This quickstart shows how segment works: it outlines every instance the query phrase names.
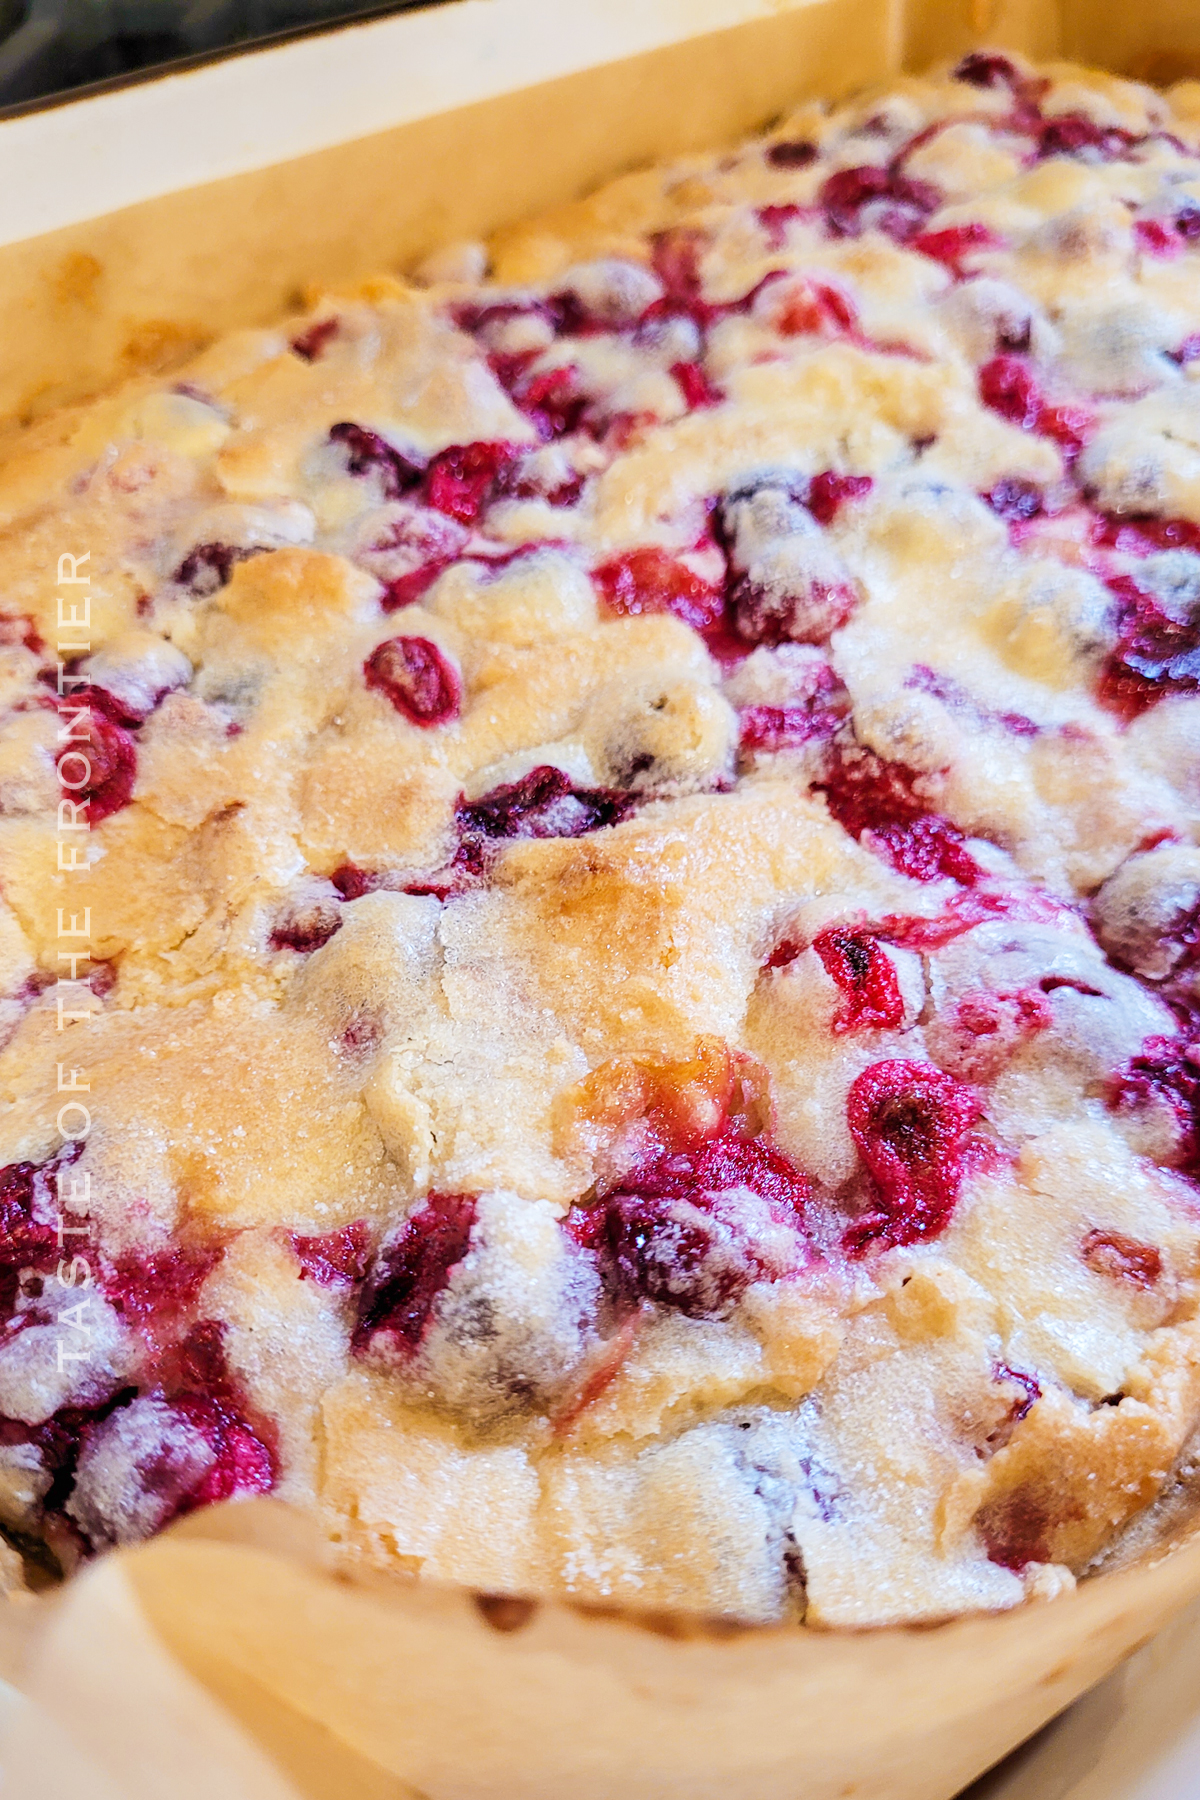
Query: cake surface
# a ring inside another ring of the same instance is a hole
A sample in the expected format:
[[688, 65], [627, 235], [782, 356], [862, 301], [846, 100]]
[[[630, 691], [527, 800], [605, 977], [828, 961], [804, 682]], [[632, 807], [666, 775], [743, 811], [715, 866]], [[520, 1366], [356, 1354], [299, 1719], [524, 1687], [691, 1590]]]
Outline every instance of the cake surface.
[[480, 1587], [852, 1626], [927, 1620], [1056, 1593], [1087, 1571], [1176, 1475], [1200, 1413], [1200, 294], [1200, 86], [1167, 95], [1109, 77], [977, 53], [951, 73], [794, 116], [752, 145], [629, 176], [558, 214], [429, 259], [418, 284], [381, 280], [30, 430], [0, 469], [0, 1526], [72, 1563], [220, 1498], [270, 1491], [317, 1513], [347, 1557]]

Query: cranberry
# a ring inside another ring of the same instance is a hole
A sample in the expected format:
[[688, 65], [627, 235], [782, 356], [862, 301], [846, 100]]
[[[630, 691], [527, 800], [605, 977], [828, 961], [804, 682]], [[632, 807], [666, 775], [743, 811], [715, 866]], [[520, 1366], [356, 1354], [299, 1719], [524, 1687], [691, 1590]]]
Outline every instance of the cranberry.
[[1047, 403], [1027, 363], [1019, 354], [1004, 354], [993, 359], [979, 371], [979, 392], [983, 403], [1020, 428], [1049, 437], [1059, 444], [1069, 461], [1079, 454], [1092, 421], [1089, 413], [1082, 407]]
[[858, 604], [858, 592], [850, 582], [828, 581], [815, 577], [805, 579], [802, 575], [785, 591], [759, 584], [749, 574], [738, 577], [731, 586], [729, 598], [734, 629], [746, 645], [776, 647], [787, 642], [822, 644], [851, 617]]
[[501, 785], [473, 802], [460, 801], [455, 815], [461, 832], [489, 839], [535, 838], [573, 838], [619, 823], [633, 807], [633, 796], [610, 789], [577, 789], [564, 772], [550, 765], [540, 765], [515, 782]]
[[[599, 1201], [574, 1208], [567, 1221], [568, 1232], [578, 1242], [601, 1253], [616, 1300], [629, 1308], [648, 1300], [694, 1317], [720, 1317], [754, 1279], [774, 1279], [795, 1271], [801, 1260], [801, 1234], [812, 1191], [811, 1182], [781, 1151], [759, 1139], [748, 1139], [729, 1132], [698, 1145], [655, 1156], [631, 1173]], [[768, 1220], [785, 1231], [778, 1244], [770, 1247], [761, 1226], [756, 1233], [738, 1214], [736, 1196], [746, 1191], [764, 1204]]]
[[263, 1494], [272, 1490], [277, 1472], [266, 1424], [252, 1420], [244, 1395], [228, 1368], [224, 1348], [225, 1327], [220, 1321], [204, 1319], [192, 1327], [178, 1350], [178, 1384], [171, 1384], [168, 1398], [174, 1408], [205, 1437], [216, 1459], [198, 1485], [183, 1499], [177, 1510], [183, 1513], [239, 1495]]
[[907, 242], [921, 232], [926, 219], [941, 203], [941, 195], [934, 185], [908, 177], [895, 168], [866, 165], [834, 172], [824, 183], [818, 196], [830, 229], [836, 236], [855, 236], [874, 226], [900, 242]]
[[435, 1193], [410, 1216], [393, 1242], [381, 1249], [377, 1262], [361, 1293], [351, 1346], [362, 1354], [380, 1338], [392, 1349], [406, 1355], [416, 1351], [428, 1327], [437, 1298], [447, 1284], [451, 1272], [466, 1256], [476, 1215], [476, 1199], [471, 1196]]
[[69, 699], [59, 704], [69, 737], [56, 756], [59, 778], [65, 798], [87, 804], [89, 823], [93, 826], [125, 807], [131, 800], [137, 765], [136, 745], [131, 734], [96, 703], [82, 708]]
[[812, 945], [829, 975], [842, 993], [843, 1003], [833, 1022], [833, 1031], [837, 1034], [864, 1029], [897, 1027], [903, 1022], [904, 1006], [895, 966], [876, 938], [866, 933], [838, 927], [830, 927], [818, 934]]
[[1117, 645], [1107, 658], [1099, 682], [1099, 696], [1103, 704], [1126, 719], [1136, 717], [1170, 693], [1200, 691], [1200, 618], [1180, 621], [1170, 617], [1153, 598], [1139, 589], [1128, 577], [1114, 577], [1107, 583], [1120, 602], [1120, 620]]
[[901, 872], [924, 882], [949, 877], [971, 887], [984, 873], [966, 849], [964, 835], [942, 815], [930, 811], [917, 792], [921, 777], [901, 763], [887, 761], [859, 745], [839, 742], [832, 746], [830, 766], [818, 787], [824, 792], [832, 815], [855, 839], [869, 835], [869, 845]]
[[1040, 156], [1071, 155], [1085, 149], [1094, 149], [1107, 158], [1118, 156], [1137, 141], [1132, 133], [1124, 129], [1101, 126], [1084, 114], [1065, 114], [1045, 121], [1041, 128], [1039, 146]]
[[[45, 1269], [53, 1265], [60, 1255], [70, 1255], [72, 1251], [61, 1249], [56, 1221], [59, 1209], [50, 1192], [47, 1176], [42, 1166], [23, 1160], [0, 1169], [0, 1314], [8, 1312], [15, 1300], [17, 1271], [26, 1267]], [[70, 1244], [79, 1243], [78, 1237], [66, 1241]]]
[[952, 72], [954, 79], [981, 89], [988, 89], [1007, 86], [1015, 91], [1022, 79], [1016, 67], [1007, 57], [994, 53], [975, 51], [964, 56]]
[[1135, 1111], [1154, 1104], [1166, 1107], [1174, 1117], [1179, 1136], [1177, 1162], [1190, 1176], [1200, 1176], [1200, 1069], [1191, 1059], [1191, 1046], [1179, 1038], [1155, 1036], [1147, 1039], [1141, 1050], [1116, 1077], [1110, 1089], [1109, 1104], [1117, 1113]]
[[1160, 1249], [1119, 1232], [1093, 1229], [1085, 1236], [1079, 1253], [1085, 1264], [1096, 1273], [1144, 1289], [1152, 1288], [1162, 1276], [1163, 1261]]
[[450, 446], [432, 459], [425, 479], [424, 498], [430, 507], [466, 525], [474, 524], [489, 503], [501, 490], [505, 478], [522, 453], [521, 447], [506, 441], [477, 441], [467, 444]]
[[582, 424], [590, 397], [582, 390], [580, 372], [574, 364], [567, 364], [539, 372], [514, 389], [514, 399], [536, 427], [541, 440], [549, 442], [575, 431]]
[[1168, 259], [1178, 253], [1181, 247], [1181, 241], [1178, 233], [1168, 221], [1158, 219], [1141, 219], [1134, 223], [1134, 235], [1138, 247], [1144, 254]]
[[188, 1250], [173, 1248], [168, 1250], [126, 1253], [105, 1268], [101, 1284], [105, 1296], [130, 1324], [144, 1327], [162, 1322], [169, 1326], [194, 1305], [202, 1285], [220, 1259], [222, 1252], [219, 1248]]
[[692, 317], [703, 328], [718, 309], [709, 306], [701, 297], [700, 257], [706, 241], [703, 233], [691, 228], [675, 228], [656, 234], [652, 242], [652, 268], [664, 288], [664, 299], [649, 310], [656, 316], [684, 313]]
[[[842, 721], [844, 708], [836, 709], [819, 694], [810, 699], [780, 707], [762, 705], [746, 708], [740, 715], [740, 747], [745, 752], [775, 752], [830, 738]], [[833, 676], [830, 689], [839, 686]]]
[[975, 1517], [989, 1561], [1019, 1574], [1030, 1565], [1050, 1561], [1049, 1534], [1053, 1521], [1048, 1504], [1028, 1488], [1019, 1488], [985, 1504]]
[[956, 893], [938, 915], [932, 918], [888, 914], [880, 923], [881, 934], [899, 946], [923, 952], [940, 949], [980, 924], [999, 918], [1023, 919], [1038, 922], [1061, 923], [1063, 912], [1070, 912], [1060, 903], [1040, 894], [989, 893], [977, 891]]
[[[778, 250], [785, 245], [789, 223], [804, 215], [805, 209], [794, 203], [764, 204], [756, 209], [756, 215], [772, 250]], [[789, 303], [783, 314], [775, 320], [776, 328], [784, 335], [795, 335], [819, 329], [821, 322], [819, 310], [811, 303], [796, 310], [795, 303]], [[760, 292], [767, 291], [768, 283], [760, 284]]]
[[720, 390], [712, 385], [701, 366], [694, 362], [678, 362], [671, 366], [670, 372], [680, 388], [689, 411], [711, 407], [720, 404], [724, 397]]
[[1022, 523], [1043, 514], [1044, 509], [1044, 494], [1035, 482], [1023, 477], [1011, 476], [1002, 478], [982, 497], [997, 515], [1015, 523]]
[[694, 573], [689, 567], [659, 547], [644, 547], [624, 553], [593, 570], [593, 579], [609, 612], [621, 616], [668, 612], [700, 632], [719, 624], [724, 610], [724, 595], [719, 587]]
[[448, 723], [458, 716], [461, 699], [461, 683], [456, 671], [436, 645], [428, 639], [415, 636], [399, 636], [381, 642], [363, 664], [366, 685], [383, 693], [393, 707], [413, 724], [427, 729]]
[[314, 323], [291, 340], [290, 349], [304, 361], [312, 362], [320, 358], [327, 344], [340, 330], [340, 321], [335, 315]]
[[422, 464], [413, 456], [400, 451], [379, 434], [354, 423], [343, 422], [332, 425], [329, 434], [330, 441], [345, 450], [347, 471], [354, 477], [378, 477], [385, 498], [396, 501], [420, 482], [424, 472]]
[[817, 158], [819, 153], [817, 145], [807, 140], [785, 140], [772, 143], [765, 152], [767, 162], [774, 167], [791, 169], [809, 167]]
[[1200, 204], [1195, 201], [1185, 201], [1175, 215], [1174, 221], [1175, 229], [1184, 240], [1189, 243], [1200, 242]]
[[865, 497], [873, 489], [873, 480], [870, 476], [838, 474], [830, 469], [813, 475], [806, 498], [806, 506], [820, 525], [827, 526], [831, 524], [845, 503]]
[[846, 1234], [846, 1248], [860, 1255], [871, 1245], [887, 1248], [936, 1236], [947, 1227], [962, 1184], [971, 1130], [982, 1114], [975, 1091], [933, 1066], [904, 1060], [890, 1060], [869, 1065], [852, 1084], [846, 1109], [850, 1132], [871, 1179], [875, 1206], [852, 1223]]
[[214, 542], [196, 545], [184, 559], [172, 577], [176, 584], [188, 588], [197, 598], [208, 598], [229, 583], [235, 565], [261, 552], [261, 548], [247, 548]]
[[341, 927], [342, 921], [336, 909], [336, 902], [329, 900], [323, 903], [318, 901], [284, 918], [273, 927], [269, 939], [271, 948], [277, 951], [290, 950], [302, 954], [309, 954], [324, 946]]
[[28, 615], [13, 614], [0, 611], [0, 646], [22, 646], [37, 656], [44, 650], [44, 642]]
[[357, 1220], [346, 1226], [318, 1236], [309, 1236], [293, 1233], [289, 1234], [291, 1245], [301, 1265], [301, 1279], [310, 1279], [322, 1287], [332, 1287], [359, 1282], [365, 1277], [369, 1261], [370, 1243], [370, 1229], [366, 1220]]
[[1156, 551], [1179, 549], [1200, 551], [1200, 526], [1190, 520], [1152, 515], [1101, 515], [1095, 519], [1091, 536], [1096, 544], [1134, 555], [1146, 555]]
[[963, 259], [971, 253], [1000, 247], [1000, 241], [987, 226], [976, 220], [933, 232], [920, 233], [911, 240], [911, 248], [932, 259], [941, 262], [960, 279], [964, 274]]

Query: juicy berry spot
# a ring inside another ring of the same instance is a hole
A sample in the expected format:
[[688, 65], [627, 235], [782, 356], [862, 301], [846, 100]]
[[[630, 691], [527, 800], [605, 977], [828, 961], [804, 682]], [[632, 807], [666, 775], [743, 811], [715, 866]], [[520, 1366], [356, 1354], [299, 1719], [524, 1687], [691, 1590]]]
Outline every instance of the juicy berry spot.
[[413, 455], [402, 452], [377, 433], [352, 422], [339, 422], [330, 427], [329, 440], [344, 449], [348, 473], [354, 477], [378, 477], [385, 499], [397, 500], [417, 486], [425, 472], [423, 466]]
[[1139, 1111], [1149, 1105], [1165, 1106], [1173, 1116], [1179, 1136], [1178, 1165], [1192, 1177], [1200, 1176], [1200, 1068], [1193, 1060], [1192, 1046], [1181, 1038], [1156, 1036], [1146, 1039], [1142, 1049], [1116, 1077], [1109, 1092], [1109, 1106], [1118, 1113]]
[[833, 1022], [833, 1032], [840, 1034], [863, 1029], [897, 1027], [903, 1022], [904, 1006], [895, 965], [874, 936], [841, 927], [831, 927], [818, 934], [811, 945], [842, 995], [842, 1005]]
[[857, 236], [865, 229], [876, 228], [903, 244], [920, 234], [927, 218], [941, 203], [941, 193], [932, 184], [906, 176], [894, 167], [865, 165], [837, 171], [828, 177], [820, 190], [819, 203], [825, 212], [828, 228], [836, 236]]
[[634, 796], [611, 789], [583, 789], [575, 787], [563, 771], [551, 765], [540, 765], [513, 783], [503, 784], [474, 801], [460, 800], [455, 817], [463, 836], [474, 835], [487, 839], [540, 838], [573, 838], [619, 823], [633, 809]]
[[370, 1229], [366, 1220], [357, 1220], [346, 1226], [324, 1234], [313, 1236], [291, 1233], [288, 1238], [301, 1266], [300, 1280], [310, 1279], [322, 1287], [334, 1287], [356, 1283], [364, 1279], [369, 1265], [370, 1249]]
[[627, 552], [594, 569], [592, 578], [608, 611], [618, 617], [668, 612], [700, 632], [719, 625], [724, 611], [724, 596], [720, 587], [704, 579], [662, 548], [646, 547]]
[[236, 564], [262, 552], [261, 546], [250, 548], [215, 542], [196, 545], [181, 562], [173, 577], [175, 583], [186, 588], [197, 598], [207, 598], [228, 584]]
[[918, 793], [919, 775], [905, 765], [880, 758], [872, 750], [837, 741], [831, 748], [829, 767], [816, 787], [824, 793], [832, 816], [856, 839], [868, 838], [869, 847], [883, 856], [899, 871], [924, 882], [948, 877], [971, 887], [984, 873], [966, 848], [964, 834], [947, 819], [931, 810]]
[[466, 444], [449, 446], [431, 460], [424, 482], [424, 499], [431, 508], [465, 525], [476, 523], [488, 504], [504, 490], [505, 481], [524, 452], [522, 447], [507, 441], [477, 441]]
[[1169, 694], [1200, 691], [1200, 616], [1180, 620], [1170, 617], [1153, 597], [1141, 590], [1130, 577], [1112, 577], [1107, 584], [1119, 602], [1118, 639], [1105, 661], [1098, 686], [1098, 696], [1104, 705], [1127, 720], [1138, 716]]
[[851, 1224], [845, 1236], [846, 1249], [859, 1256], [871, 1246], [887, 1248], [937, 1236], [949, 1223], [964, 1177], [971, 1130], [982, 1114], [976, 1092], [932, 1065], [897, 1059], [872, 1064], [857, 1077], [848, 1094], [847, 1115], [849, 1130], [872, 1182], [874, 1207]]
[[773, 167], [790, 169], [807, 167], [817, 160], [819, 152], [816, 144], [807, 140], [784, 140], [776, 142], [769, 146], [766, 152], [766, 160]]
[[136, 777], [137, 757], [135, 741], [128, 730], [114, 721], [98, 704], [81, 707], [68, 700], [60, 704], [59, 712], [67, 721], [68, 738], [55, 761], [64, 798], [87, 805], [89, 825], [95, 826], [130, 803]]
[[1015, 90], [1022, 79], [1016, 67], [1008, 58], [998, 54], [976, 51], [965, 55], [952, 72], [953, 79], [981, 89], [992, 89], [1007, 86]]
[[983, 495], [984, 500], [998, 516], [1014, 523], [1023, 523], [1044, 513], [1044, 494], [1035, 482], [1023, 477], [1013, 476], [1001, 478], [990, 491]]
[[865, 498], [873, 489], [873, 478], [869, 476], [840, 474], [832, 470], [824, 470], [812, 477], [806, 499], [807, 508], [821, 526], [831, 525], [845, 503]]
[[361, 1293], [351, 1347], [361, 1355], [382, 1338], [389, 1347], [408, 1357], [416, 1352], [429, 1325], [436, 1300], [448, 1282], [451, 1272], [468, 1253], [477, 1208], [474, 1196], [435, 1193], [409, 1217], [392, 1243], [383, 1247]]
[[446, 724], [458, 716], [462, 694], [460, 678], [448, 659], [432, 641], [419, 636], [397, 636], [380, 643], [363, 664], [365, 685], [382, 693], [394, 708], [412, 724], [427, 729]]
[[193, 1251], [176, 1248], [155, 1252], [127, 1253], [105, 1267], [100, 1286], [110, 1303], [129, 1323], [143, 1329], [160, 1325], [170, 1327], [195, 1304], [201, 1287], [224, 1253], [219, 1247]]

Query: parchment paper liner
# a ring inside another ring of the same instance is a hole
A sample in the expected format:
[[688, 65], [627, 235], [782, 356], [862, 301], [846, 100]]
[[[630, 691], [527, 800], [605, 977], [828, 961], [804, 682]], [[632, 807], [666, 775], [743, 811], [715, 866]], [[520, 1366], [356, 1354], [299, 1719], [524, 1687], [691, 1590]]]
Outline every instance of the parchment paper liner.
[[[141, 1800], [142, 1795], [231, 1800], [422, 1800], [850, 1800], [946, 1800], [1116, 1665], [1200, 1591], [1200, 1522], [1121, 1571], [1098, 1576], [1058, 1601], [926, 1628], [853, 1633], [734, 1626], [673, 1614], [600, 1613], [561, 1602], [491, 1604], [468, 1592], [372, 1576], [352, 1580], [329, 1570], [314, 1529], [272, 1501], [209, 1510], [143, 1547], [107, 1558], [54, 1597], [15, 1610], [25, 1641], [19, 1683], [33, 1705], [17, 1709], [8, 1744], [8, 1791], [21, 1800], [70, 1792], [73, 1800]], [[45, 1785], [57, 1755], [63, 1777]]]

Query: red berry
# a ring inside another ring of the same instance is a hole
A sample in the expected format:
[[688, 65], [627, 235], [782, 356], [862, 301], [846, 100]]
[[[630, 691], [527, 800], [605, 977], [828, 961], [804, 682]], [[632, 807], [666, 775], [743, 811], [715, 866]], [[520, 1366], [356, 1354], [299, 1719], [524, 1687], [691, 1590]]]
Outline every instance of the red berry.
[[332, 425], [329, 434], [330, 441], [345, 449], [348, 473], [358, 477], [375, 476], [380, 480], [385, 498], [393, 500], [398, 499], [417, 485], [423, 475], [423, 466], [413, 455], [402, 452], [377, 433], [349, 421]]
[[801, 168], [810, 166], [817, 158], [819, 153], [816, 145], [808, 140], [785, 140], [772, 143], [766, 151], [766, 161], [773, 166], [780, 168]]
[[450, 446], [432, 459], [425, 478], [424, 497], [428, 505], [463, 524], [474, 524], [489, 503], [500, 492], [505, 478], [522, 453], [521, 446], [505, 441], [477, 442]]
[[850, 1132], [872, 1182], [874, 1207], [851, 1224], [846, 1235], [846, 1248], [859, 1255], [872, 1245], [887, 1248], [937, 1236], [948, 1224], [961, 1187], [971, 1131], [982, 1111], [974, 1091], [932, 1065], [897, 1059], [872, 1064], [852, 1083], [846, 1111]]
[[310, 1279], [322, 1287], [333, 1287], [358, 1282], [365, 1277], [369, 1261], [370, 1230], [366, 1220], [360, 1220], [317, 1237], [290, 1233], [290, 1241], [301, 1267], [301, 1279]]
[[390, 1348], [406, 1357], [416, 1351], [430, 1323], [435, 1302], [447, 1283], [452, 1271], [467, 1255], [477, 1206], [473, 1196], [434, 1193], [409, 1217], [392, 1243], [383, 1248], [361, 1294], [351, 1346], [361, 1354], [381, 1340]]
[[137, 758], [134, 737], [95, 704], [81, 707], [69, 698], [59, 705], [66, 735], [57, 757], [59, 779], [65, 798], [77, 803], [86, 803], [89, 824], [94, 826], [129, 804], [136, 776]]
[[617, 790], [576, 788], [564, 772], [550, 765], [540, 765], [515, 782], [501, 785], [475, 801], [460, 801], [455, 815], [460, 831], [466, 838], [506, 839], [517, 838], [573, 838], [620, 822], [634, 806], [633, 797]]
[[321, 356], [326, 345], [340, 330], [340, 321], [335, 315], [316, 322], [291, 340], [290, 349], [304, 361], [313, 362]]
[[873, 489], [873, 478], [860, 475], [841, 475], [829, 469], [812, 476], [805, 504], [821, 526], [830, 525], [846, 502], [863, 498]]
[[609, 612], [621, 616], [669, 612], [700, 632], [718, 624], [724, 611], [724, 594], [718, 586], [702, 578], [664, 549], [646, 546], [623, 554], [593, 570], [593, 579]]
[[399, 636], [380, 643], [363, 664], [366, 685], [383, 693], [394, 708], [413, 724], [426, 729], [446, 724], [458, 716], [461, 699], [461, 684], [458, 674], [437, 646], [428, 639], [414, 636]]
[[897, 1027], [903, 1022], [904, 1006], [895, 965], [874, 935], [831, 926], [817, 935], [812, 945], [829, 975], [842, 993], [843, 1004], [833, 1023], [833, 1031], [838, 1034], [863, 1029]]

